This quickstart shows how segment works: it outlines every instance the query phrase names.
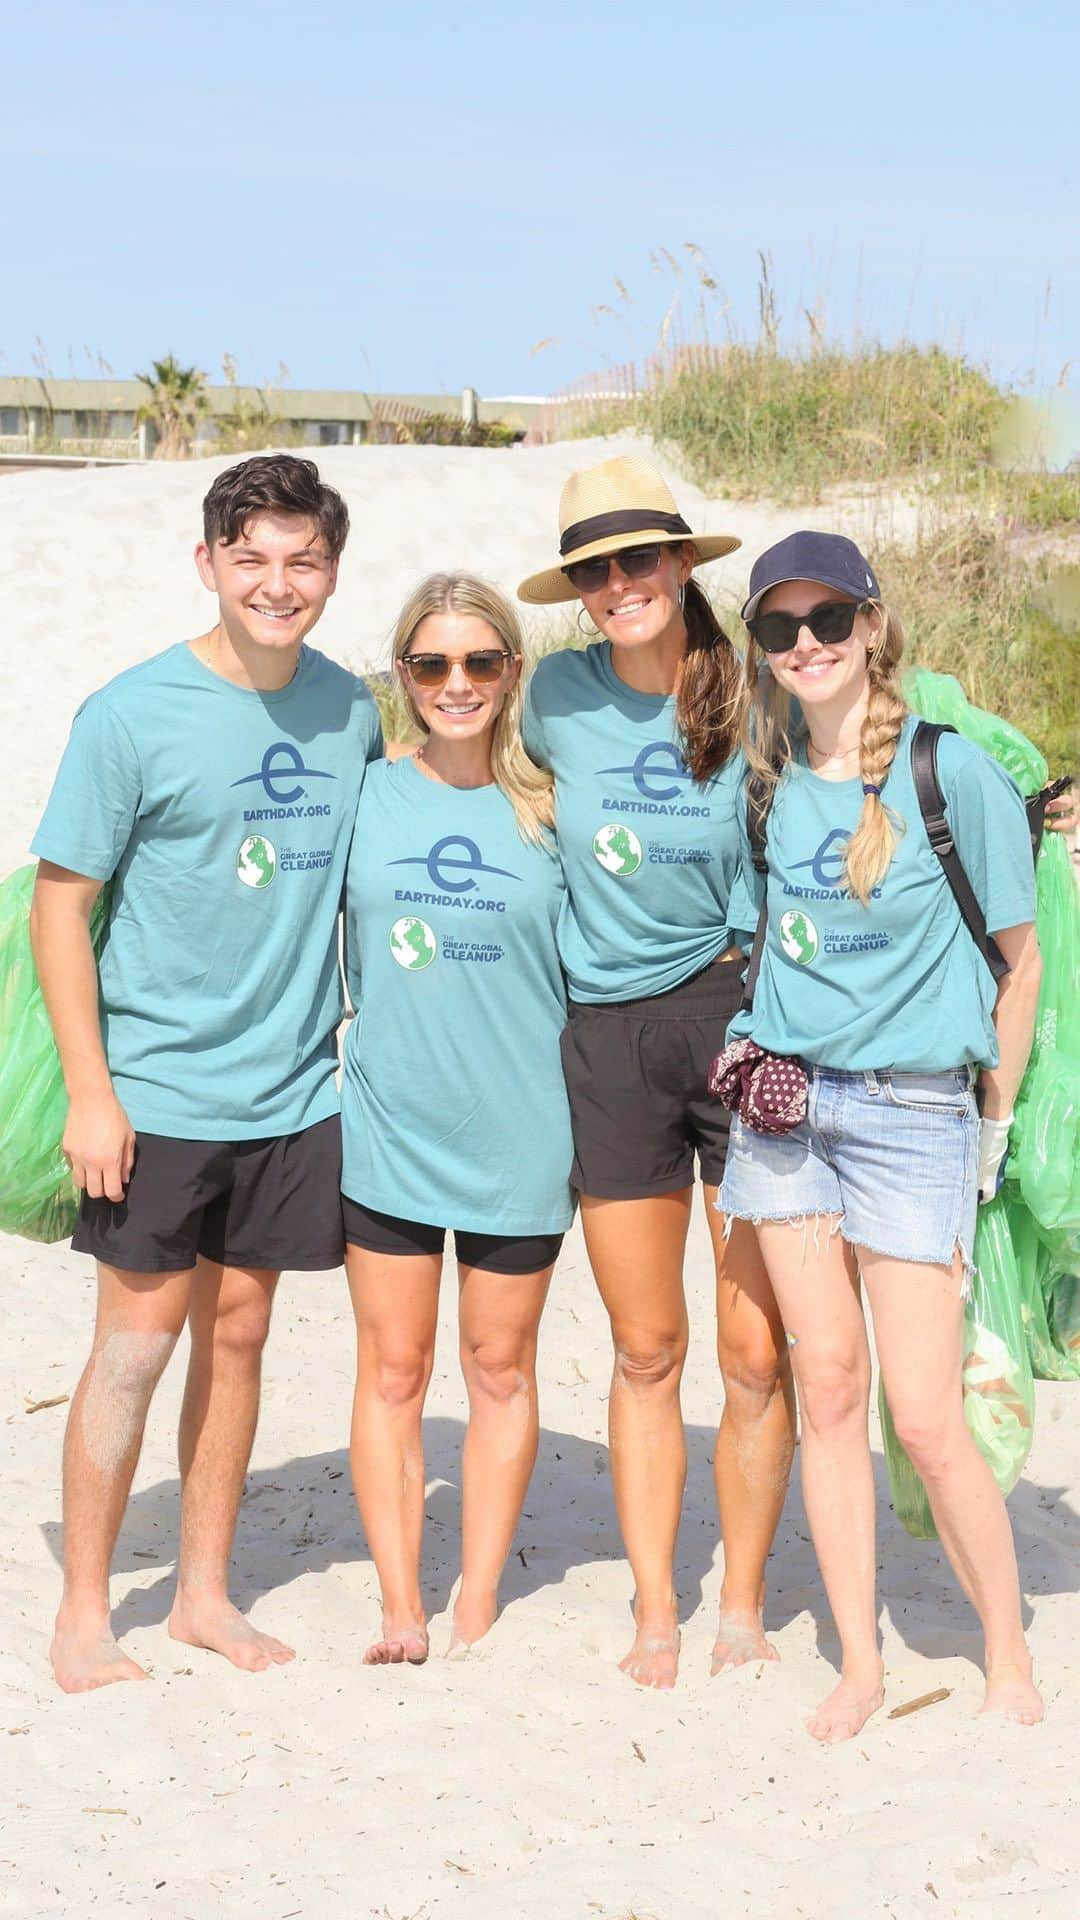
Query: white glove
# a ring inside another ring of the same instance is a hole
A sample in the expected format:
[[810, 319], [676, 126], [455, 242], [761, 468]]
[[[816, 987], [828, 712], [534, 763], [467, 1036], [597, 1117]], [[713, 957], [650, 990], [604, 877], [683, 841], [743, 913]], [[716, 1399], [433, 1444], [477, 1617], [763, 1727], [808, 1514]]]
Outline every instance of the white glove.
[[979, 1204], [986, 1203], [995, 1196], [1001, 1181], [1001, 1170], [1008, 1148], [1008, 1135], [1015, 1116], [1011, 1113], [1003, 1119], [980, 1118], [977, 1181]]

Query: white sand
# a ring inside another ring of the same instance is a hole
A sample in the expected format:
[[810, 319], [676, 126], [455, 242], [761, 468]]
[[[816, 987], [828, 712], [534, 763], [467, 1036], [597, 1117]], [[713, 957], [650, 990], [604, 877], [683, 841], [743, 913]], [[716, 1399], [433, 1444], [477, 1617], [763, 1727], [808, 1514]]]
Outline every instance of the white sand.
[[[628, 1642], [630, 1586], [614, 1522], [604, 1436], [607, 1328], [575, 1233], [559, 1267], [541, 1343], [542, 1454], [504, 1587], [505, 1611], [483, 1650], [417, 1671], [361, 1669], [360, 1654], [376, 1623], [375, 1582], [353, 1509], [345, 1448], [351, 1385], [352, 1321], [342, 1275], [285, 1277], [267, 1361], [264, 1406], [237, 1547], [237, 1597], [258, 1623], [294, 1639], [300, 1656], [290, 1668], [252, 1677], [165, 1638], [178, 1517], [174, 1439], [184, 1356], [176, 1356], [155, 1405], [113, 1580], [117, 1627], [131, 1653], [154, 1667], [153, 1683], [69, 1699], [52, 1690], [45, 1655], [58, 1588], [60, 1440], [66, 1409], [24, 1410], [74, 1387], [89, 1338], [93, 1290], [87, 1262], [65, 1251], [0, 1240], [0, 1289], [8, 1332], [0, 1362], [6, 1533], [0, 1572], [0, 1865], [0, 1915], [294, 1917], [399, 1920], [666, 1920], [1046, 1917], [1075, 1914], [1079, 1537], [1076, 1507], [1078, 1390], [1042, 1384], [1029, 1473], [1010, 1501], [1049, 1718], [1041, 1731], [979, 1722], [976, 1624], [934, 1548], [909, 1541], [891, 1520], [879, 1454], [882, 1623], [891, 1704], [948, 1685], [948, 1701], [896, 1723], [880, 1716], [847, 1748], [823, 1753], [804, 1734], [802, 1718], [831, 1683], [834, 1650], [797, 1485], [792, 1488], [772, 1564], [769, 1621], [783, 1664], [707, 1679], [720, 1569], [709, 1459], [719, 1399], [711, 1332], [711, 1262], [699, 1213], [689, 1261], [693, 1338], [685, 1398], [692, 1461], [678, 1560], [685, 1615], [683, 1675], [673, 1696], [643, 1695], [615, 1667]], [[22, 858], [76, 699], [117, 669], [205, 621], [208, 605], [187, 569], [195, 510], [211, 467], [15, 478], [0, 483], [0, 560], [8, 608], [7, 790], [0, 872]], [[560, 476], [595, 450], [580, 446], [515, 455], [409, 449], [331, 453], [322, 464], [348, 491], [356, 525], [341, 594], [320, 642], [356, 662], [375, 657], [399, 596], [424, 566], [468, 561], [509, 584], [547, 558]], [[428, 1419], [429, 1511], [425, 1585], [432, 1612], [443, 1614], [454, 1578], [463, 1397], [455, 1368], [450, 1279]], [[700, 503], [681, 487], [693, 523], [744, 529], [750, 555], [798, 516]], [[746, 562], [740, 554], [713, 575], [741, 585]]]
[[[0, 478], [0, 595], [7, 609], [3, 630], [10, 706], [5, 753], [6, 804], [0, 816], [0, 876], [25, 858], [77, 702], [113, 675], [173, 642], [207, 629], [214, 617], [214, 603], [198, 581], [191, 555], [201, 530], [201, 500], [216, 473], [233, 462], [219, 460], [68, 471], [39, 471]], [[648, 444], [626, 438], [506, 451], [404, 447], [316, 450], [321, 471], [348, 499], [353, 526], [338, 589], [314, 637], [319, 647], [356, 669], [385, 663], [394, 619], [407, 593], [426, 571], [468, 566], [514, 593], [520, 578], [557, 561], [557, 506], [561, 487], [570, 470], [633, 448], [656, 458]], [[661, 460], [686, 517], [696, 531], [737, 531], [744, 547], [706, 570], [703, 577], [719, 598], [741, 596], [752, 560], [764, 547], [801, 524], [828, 525], [871, 541], [911, 530], [913, 505], [877, 495], [808, 510], [708, 500]]]

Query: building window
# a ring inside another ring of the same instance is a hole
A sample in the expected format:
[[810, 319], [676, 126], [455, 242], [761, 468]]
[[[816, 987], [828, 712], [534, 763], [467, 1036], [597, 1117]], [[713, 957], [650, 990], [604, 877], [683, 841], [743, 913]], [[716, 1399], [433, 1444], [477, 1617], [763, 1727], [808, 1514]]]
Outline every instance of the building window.
[[13, 436], [25, 434], [27, 430], [26, 418], [23, 409], [5, 407], [0, 409], [0, 435], [7, 436]]

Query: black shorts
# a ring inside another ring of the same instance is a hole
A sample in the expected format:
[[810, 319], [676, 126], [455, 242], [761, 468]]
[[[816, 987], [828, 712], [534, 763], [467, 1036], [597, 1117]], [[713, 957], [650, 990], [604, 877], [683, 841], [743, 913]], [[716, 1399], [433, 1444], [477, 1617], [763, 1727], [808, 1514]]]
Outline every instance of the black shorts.
[[340, 1265], [344, 1255], [340, 1202], [341, 1122], [335, 1115], [292, 1135], [231, 1142], [188, 1140], [138, 1132], [134, 1168], [122, 1203], [83, 1196], [71, 1247], [125, 1272], [155, 1273], [190, 1270], [199, 1256], [235, 1267], [269, 1270], [325, 1271]]
[[[341, 1195], [346, 1242], [375, 1253], [404, 1256], [443, 1254], [447, 1228], [407, 1220], [370, 1209], [346, 1195]], [[504, 1275], [527, 1275], [555, 1264], [563, 1239], [562, 1233], [514, 1237], [455, 1230], [456, 1255], [461, 1264]]]
[[570, 1003], [568, 1023], [561, 1038], [562, 1062], [569, 1099], [575, 1152], [570, 1184], [579, 1192], [599, 1198], [644, 1198], [681, 1189], [693, 1183], [696, 1151], [703, 1183], [719, 1185], [723, 1172], [729, 1133], [730, 1111], [707, 1093], [707, 1076], [712, 1060], [724, 1047], [727, 1026], [741, 1002], [743, 964], [737, 960], [716, 962], [673, 989], [647, 998], [612, 1004]]

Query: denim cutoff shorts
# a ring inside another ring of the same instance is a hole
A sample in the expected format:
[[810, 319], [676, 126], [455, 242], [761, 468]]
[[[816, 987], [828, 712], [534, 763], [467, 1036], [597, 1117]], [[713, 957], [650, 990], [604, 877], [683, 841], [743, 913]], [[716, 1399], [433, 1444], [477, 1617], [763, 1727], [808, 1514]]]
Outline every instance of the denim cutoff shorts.
[[812, 1216], [841, 1214], [840, 1230], [847, 1241], [895, 1259], [950, 1266], [959, 1249], [966, 1274], [970, 1271], [977, 1209], [978, 1114], [973, 1090], [974, 1070], [966, 1067], [937, 1073], [880, 1071], [840, 1072], [809, 1066], [807, 1117], [785, 1135], [766, 1135], [733, 1118], [727, 1161], [718, 1206], [726, 1215], [753, 1221], [803, 1221]]

